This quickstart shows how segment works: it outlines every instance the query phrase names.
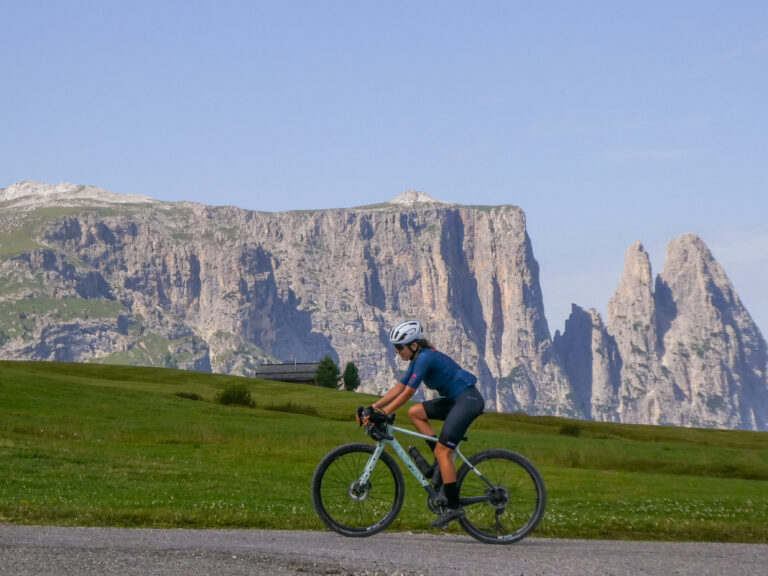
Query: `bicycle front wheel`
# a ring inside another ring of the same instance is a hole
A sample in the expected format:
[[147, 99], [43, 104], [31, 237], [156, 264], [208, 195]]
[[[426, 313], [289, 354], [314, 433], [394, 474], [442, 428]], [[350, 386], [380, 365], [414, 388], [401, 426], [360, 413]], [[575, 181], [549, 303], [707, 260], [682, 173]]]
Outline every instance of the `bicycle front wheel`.
[[477, 453], [468, 459], [479, 474], [465, 464], [459, 469], [457, 481], [466, 515], [458, 520], [466, 532], [482, 542], [498, 544], [510, 544], [521, 540], [534, 530], [544, 515], [546, 503], [546, 491], [542, 477], [532, 463], [522, 456], [512, 451], [501, 449], [493, 449]]
[[399, 514], [404, 500], [405, 486], [402, 472], [392, 456], [383, 451], [366, 484], [360, 484], [360, 478], [376, 446], [363, 443], [352, 443], [338, 447], [325, 456], [316, 469], [312, 482], [312, 499], [315, 510], [322, 521], [332, 530], [342, 535], [352, 537], [363, 537], [373, 535], [387, 528]]

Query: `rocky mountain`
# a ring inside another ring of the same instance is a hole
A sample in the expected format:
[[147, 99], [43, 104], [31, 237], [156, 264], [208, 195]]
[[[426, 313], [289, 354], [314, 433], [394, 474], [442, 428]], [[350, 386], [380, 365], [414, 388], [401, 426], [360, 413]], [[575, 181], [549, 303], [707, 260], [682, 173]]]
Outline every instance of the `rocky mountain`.
[[387, 344], [388, 327], [404, 318], [418, 317], [426, 324], [434, 344], [477, 372], [490, 408], [579, 416], [566, 376], [555, 356], [544, 313], [537, 269], [522, 210], [516, 206], [468, 207], [439, 202], [422, 193], [408, 192], [385, 204], [350, 209], [267, 213], [186, 203], [164, 203], [141, 197], [126, 199], [98, 189], [66, 185], [57, 187], [25, 182], [0, 191], [2, 237], [0, 271], [0, 352], [4, 358], [146, 363], [248, 375], [263, 361], [313, 361], [329, 352], [342, 362], [355, 360], [367, 391], [382, 391], [403, 368]]
[[406, 317], [422, 319], [434, 344], [477, 373], [489, 409], [618, 421], [767, 429], [766, 344], [719, 267], [699, 238], [687, 235], [671, 243], [664, 270], [653, 287], [647, 256], [639, 243], [630, 249], [624, 274], [604, 324], [598, 314], [575, 307], [564, 332], [550, 339], [536, 264], [522, 209], [515, 206], [473, 207], [440, 202], [420, 192], [409, 191], [384, 204], [347, 209], [269, 213], [121, 195], [92, 187], [22, 182], [0, 191], [0, 354], [1, 358], [132, 363], [249, 375], [263, 362], [314, 361], [328, 352], [340, 362], [355, 361], [366, 391], [383, 391], [404, 368], [387, 344], [388, 327]]
[[556, 333], [554, 341], [585, 414], [595, 420], [690, 426], [768, 430], [768, 357], [765, 340], [739, 299], [731, 283], [702, 240], [694, 234], [686, 234], [669, 242], [663, 269], [653, 282], [649, 257], [639, 242], [628, 248], [623, 274], [616, 292], [609, 302], [605, 324], [595, 310], [586, 311], [574, 305], [563, 334]]

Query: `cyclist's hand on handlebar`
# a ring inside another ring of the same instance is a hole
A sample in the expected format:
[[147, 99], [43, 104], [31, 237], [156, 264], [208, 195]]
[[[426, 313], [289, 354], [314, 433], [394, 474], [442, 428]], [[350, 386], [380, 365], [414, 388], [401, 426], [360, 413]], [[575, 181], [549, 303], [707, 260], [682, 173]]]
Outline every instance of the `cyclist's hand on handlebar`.
[[383, 410], [370, 406], [371, 414], [369, 419], [372, 424], [376, 425], [386, 423], [388, 418], [386, 413]]
[[356, 419], [359, 425], [363, 425], [368, 426], [371, 422], [371, 416], [377, 411], [371, 406], [366, 407], [358, 406], [356, 413]]
[[386, 414], [382, 410], [375, 408], [372, 405], [364, 408], [359, 406], [357, 410], [356, 417], [358, 424], [368, 426], [373, 424], [374, 425], [386, 422], [387, 418]]

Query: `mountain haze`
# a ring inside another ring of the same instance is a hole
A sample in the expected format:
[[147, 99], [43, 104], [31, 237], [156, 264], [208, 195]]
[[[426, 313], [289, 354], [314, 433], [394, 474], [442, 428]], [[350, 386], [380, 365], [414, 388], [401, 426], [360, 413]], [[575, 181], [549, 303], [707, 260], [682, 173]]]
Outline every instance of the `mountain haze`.
[[114, 194], [94, 187], [23, 182], [0, 191], [0, 354], [1, 358], [134, 363], [249, 375], [264, 361], [314, 361], [328, 352], [340, 362], [355, 361], [366, 391], [384, 391], [405, 366], [397, 361], [386, 341], [389, 326], [405, 318], [419, 318], [426, 326], [431, 342], [477, 374], [489, 409], [570, 416], [611, 421], [768, 430], [766, 344], [724, 273], [700, 239], [689, 234], [671, 242], [664, 268], [653, 286], [647, 255], [639, 243], [630, 248], [624, 273], [604, 323], [597, 313], [575, 307], [563, 333], [551, 338], [545, 317], [538, 268], [522, 211], [518, 206], [472, 207], [441, 202], [411, 190], [384, 204], [345, 209], [270, 213]]

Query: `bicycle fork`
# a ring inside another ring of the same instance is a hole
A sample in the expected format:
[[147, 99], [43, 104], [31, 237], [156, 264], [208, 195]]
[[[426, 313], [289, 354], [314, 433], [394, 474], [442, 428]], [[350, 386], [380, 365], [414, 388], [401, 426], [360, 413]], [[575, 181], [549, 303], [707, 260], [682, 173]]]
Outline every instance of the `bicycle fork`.
[[391, 437], [386, 439], [379, 440], [376, 448], [370, 457], [358, 481], [358, 486], [366, 486], [380, 457], [386, 446], [390, 446], [404, 464], [422, 487], [428, 494], [430, 498], [438, 499], [440, 497], [437, 490], [424, 475], [407, 452], [395, 438]]

